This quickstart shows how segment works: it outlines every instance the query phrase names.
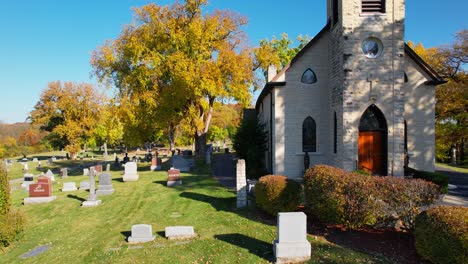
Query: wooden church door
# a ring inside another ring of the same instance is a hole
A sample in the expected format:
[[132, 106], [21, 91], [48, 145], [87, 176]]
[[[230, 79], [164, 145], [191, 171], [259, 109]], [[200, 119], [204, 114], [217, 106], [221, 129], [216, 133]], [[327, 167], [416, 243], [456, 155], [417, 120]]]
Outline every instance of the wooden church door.
[[386, 175], [387, 170], [386, 166], [387, 154], [386, 142], [387, 134], [387, 128], [385, 118], [379, 109], [375, 105], [371, 105], [364, 113], [360, 121], [359, 127], [358, 150], [358, 169], [366, 171], [372, 174]]

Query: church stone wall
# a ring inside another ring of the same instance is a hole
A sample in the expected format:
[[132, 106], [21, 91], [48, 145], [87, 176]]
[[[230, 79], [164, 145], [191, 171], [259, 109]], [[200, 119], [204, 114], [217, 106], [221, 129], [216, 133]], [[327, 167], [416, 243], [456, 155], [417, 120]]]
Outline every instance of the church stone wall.
[[434, 155], [435, 151], [435, 87], [433, 86], [424, 84], [428, 77], [409, 59], [406, 59], [406, 73], [408, 77], [408, 82], [404, 85], [403, 90], [406, 98], [404, 115], [407, 125], [407, 131], [409, 163], [409, 167], [420, 170], [429, 171], [435, 171], [434, 165], [435, 159]]
[[[329, 130], [333, 120], [329, 116], [330, 109], [328, 99], [328, 80], [329, 73], [328, 54], [323, 50], [327, 50], [328, 43], [328, 35], [324, 35], [318, 39], [314, 46], [301, 55], [300, 59], [296, 60], [286, 72], [286, 86], [276, 87], [275, 116], [275, 131], [276, 135], [275, 150], [275, 160], [276, 168], [273, 173], [282, 174], [292, 178], [298, 178], [303, 176], [304, 168], [304, 158], [302, 150], [302, 125], [304, 120], [309, 116], [315, 120], [317, 128], [317, 153], [309, 153], [311, 166], [322, 163], [327, 163], [327, 156], [331, 150]], [[301, 78], [304, 71], [310, 67], [315, 73], [317, 77], [317, 82], [313, 84], [305, 84], [301, 83]]]
[[[388, 141], [387, 148], [388, 152], [387, 169], [388, 175], [403, 176], [403, 132], [404, 127], [403, 123], [404, 101], [401, 89], [403, 83], [404, 63], [404, 0], [395, 1], [396, 4], [394, 8], [391, 1], [387, 1], [386, 14], [371, 15], [361, 14], [361, 1], [343, 1], [341, 8], [342, 15], [341, 21], [336, 27], [341, 27], [343, 46], [341, 56], [343, 56], [343, 66], [342, 70], [344, 75], [342, 98], [343, 117], [342, 124], [345, 128], [342, 135], [343, 143], [343, 154], [342, 165], [345, 170], [355, 170], [358, 160], [358, 127], [361, 115], [370, 105], [375, 104], [385, 114], [388, 130]], [[384, 50], [380, 57], [373, 59], [365, 57], [361, 49], [362, 41], [369, 37], [376, 37], [382, 41]], [[339, 28], [333, 31], [340, 32]]]

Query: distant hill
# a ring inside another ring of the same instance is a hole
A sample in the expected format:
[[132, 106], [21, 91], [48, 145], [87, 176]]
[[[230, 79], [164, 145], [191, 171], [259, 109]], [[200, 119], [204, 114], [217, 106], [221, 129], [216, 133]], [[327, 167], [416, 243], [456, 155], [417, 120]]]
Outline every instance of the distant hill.
[[29, 129], [32, 125], [30, 123], [22, 122], [17, 122], [19, 123], [9, 124], [1, 124], [0, 122], [0, 141], [8, 137], [12, 137], [16, 139], [25, 131]]

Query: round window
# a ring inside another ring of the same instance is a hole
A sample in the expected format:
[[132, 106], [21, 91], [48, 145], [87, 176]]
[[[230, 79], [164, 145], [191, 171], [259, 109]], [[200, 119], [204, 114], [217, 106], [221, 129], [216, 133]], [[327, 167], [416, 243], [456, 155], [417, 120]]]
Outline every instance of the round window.
[[365, 39], [362, 44], [362, 50], [365, 56], [369, 58], [377, 58], [381, 54], [383, 50], [383, 46], [382, 42], [378, 39], [374, 37], [370, 37], [366, 39]]

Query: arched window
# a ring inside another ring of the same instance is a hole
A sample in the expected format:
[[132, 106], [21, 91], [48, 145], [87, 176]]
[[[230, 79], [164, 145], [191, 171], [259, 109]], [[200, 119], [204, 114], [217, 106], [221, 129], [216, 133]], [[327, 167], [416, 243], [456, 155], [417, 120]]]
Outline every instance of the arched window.
[[364, 113], [361, 118], [359, 125], [359, 130], [362, 131], [368, 131], [387, 130], [387, 126], [385, 118], [383, 114], [375, 105], [371, 105]]
[[309, 68], [306, 70], [305, 70], [301, 78], [301, 82], [305, 84], [312, 84], [317, 82], [317, 78], [315, 73]]
[[314, 120], [314, 119], [309, 116], [304, 120], [302, 128], [302, 138], [303, 152], [316, 152], [316, 124]]

